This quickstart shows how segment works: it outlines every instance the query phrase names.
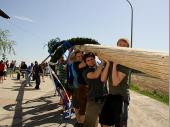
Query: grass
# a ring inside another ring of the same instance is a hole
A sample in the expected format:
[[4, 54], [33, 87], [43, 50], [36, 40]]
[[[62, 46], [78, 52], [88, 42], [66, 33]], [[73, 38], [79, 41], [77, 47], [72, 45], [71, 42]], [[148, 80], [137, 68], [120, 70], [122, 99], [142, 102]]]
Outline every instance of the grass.
[[162, 93], [158, 93], [157, 91], [141, 90], [140, 87], [136, 86], [138, 85], [132, 84], [130, 85], [130, 89], [137, 92], [146, 96], [148, 96], [159, 101], [164, 103], [168, 105], [169, 105], [169, 96], [167, 95], [163, 95]]

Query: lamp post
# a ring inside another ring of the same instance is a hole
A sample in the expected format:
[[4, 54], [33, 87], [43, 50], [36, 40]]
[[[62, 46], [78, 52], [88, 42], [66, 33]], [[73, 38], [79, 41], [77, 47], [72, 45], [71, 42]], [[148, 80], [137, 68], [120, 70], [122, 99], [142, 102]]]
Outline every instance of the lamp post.
[[133, 7], [129, 0], [126, 0], [130, 6], [131, 8], [131, 37], [130, 46], [132, 49], [133, 44], [132, 46], [133, 38]]
[[[132, 44], [133, 40], [133, 7], [129, 0], [126, 0], [129, 5], [130, 5], [131, 11], [131, 35], [130, 46], [132, 49], [133, 44], [132, 46], [133, 42]], [[128, 83], [130, 86], [131, 82], [131, 76], [132, 70], [129, 71], [129, 76]]]

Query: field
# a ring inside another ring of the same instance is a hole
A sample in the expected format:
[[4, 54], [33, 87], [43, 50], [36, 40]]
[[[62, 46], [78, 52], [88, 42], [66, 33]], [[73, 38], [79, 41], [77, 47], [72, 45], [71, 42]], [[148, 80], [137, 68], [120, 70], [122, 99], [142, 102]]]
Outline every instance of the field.
[[137, 85], [140, 89], [154, 92], [163, 94], [164, 95], [169, 95], [169, 87], [168, 82], [161, 81], [161, 80], [147, 75], [145, 74], [136, 73], [132, 74], [132, 76], [131, 80], [132, 84], [133, 84]]

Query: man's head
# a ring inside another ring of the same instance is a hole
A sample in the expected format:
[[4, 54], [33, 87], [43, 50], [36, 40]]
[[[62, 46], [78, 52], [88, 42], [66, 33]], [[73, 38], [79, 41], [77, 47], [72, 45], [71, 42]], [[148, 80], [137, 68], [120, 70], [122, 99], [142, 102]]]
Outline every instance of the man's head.
[[88, 65], [86, 66], [92, 67], [96, 65], [95, 57], [94, 53], [90, 52], [89, 52], [85, 54], [83, 58], [84, 62]]
[[120, 47], [129, 47], [129, 41], [126, 39], [122, 38], [117, 41], [117, 46]]
[[35, 64], [31, 63], [31, 67], [32, 66]]
[[83, 55], [82, 51], [78, 50], [76, 50], [75, 53], [76, 61], [80, 61], [80, 63], [83, 59]]
[[39, 62], [35, 61], [35, 65], [38, 65], [38, 63]]

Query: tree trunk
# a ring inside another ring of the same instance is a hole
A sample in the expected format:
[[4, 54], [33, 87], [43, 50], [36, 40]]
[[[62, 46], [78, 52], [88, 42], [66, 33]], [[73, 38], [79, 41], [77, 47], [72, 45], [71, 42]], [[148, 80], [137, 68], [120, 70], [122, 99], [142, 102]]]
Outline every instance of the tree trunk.
[[99, 45], [93, 45], [87, 44], [89, 45], [76, 46], [76, 48], [85, 51], [91, 51], [95, 53], [101, 58], [107, 59], [107, 60], [111, 61], [116, 62], [127, 67], [137, 70], [158, 78], [165, 81], [168, 81], [168, 70], [169, 72], [168, 63], [168, 57], [169, 57], [168, 53], [164, 52], [149, 51], [138, 49], [127, 48], [121, 47], [111, 47]]

